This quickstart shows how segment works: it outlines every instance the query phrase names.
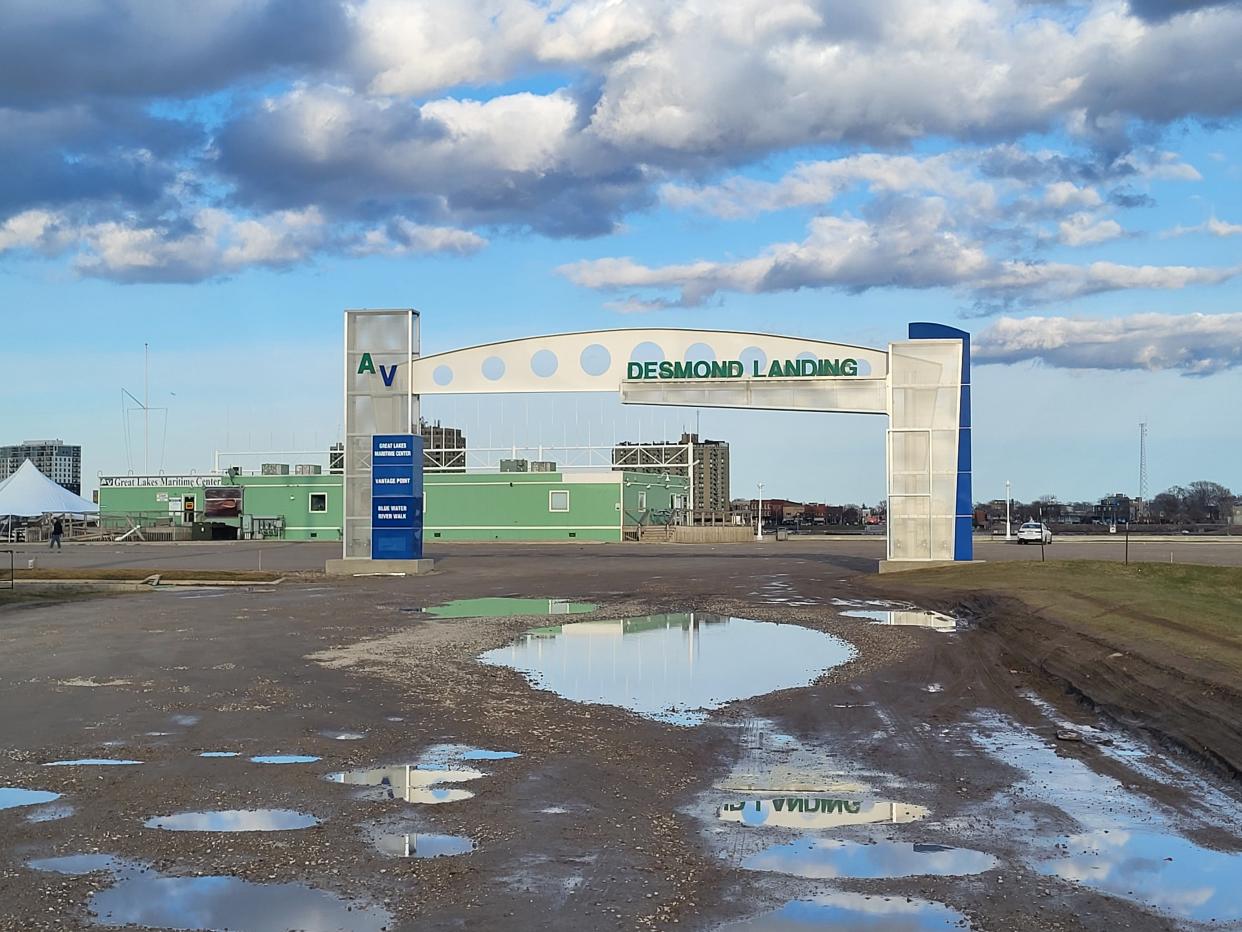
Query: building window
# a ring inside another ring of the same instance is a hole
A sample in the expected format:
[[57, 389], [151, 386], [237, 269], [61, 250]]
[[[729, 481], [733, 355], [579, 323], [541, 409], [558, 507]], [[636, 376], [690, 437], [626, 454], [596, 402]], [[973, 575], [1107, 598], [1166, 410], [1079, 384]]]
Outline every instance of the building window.
[[637, 498], [639, 510], [645, 510], [647, 507], [647, 496], [646, 491], [639, 491]]
[[327, 493], [310, 493], [309, 500], [309, 511], [312, 513], [327, 513]]
[[549, 492], [549, 512], [567, 512], [570, 510], [569, 505], [569, 490], [553, 490]]

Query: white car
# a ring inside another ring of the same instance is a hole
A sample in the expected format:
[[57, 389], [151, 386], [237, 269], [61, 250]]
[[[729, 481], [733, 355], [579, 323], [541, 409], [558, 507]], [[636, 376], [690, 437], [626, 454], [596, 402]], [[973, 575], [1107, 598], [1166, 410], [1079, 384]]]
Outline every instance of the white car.
[[1042, 522], [1024, 522], [1017, 531], [1017, 540], [1018, 544], [1035, 543], [1050, 544], [1052, 540], [1052, 534], [1049, 528]]

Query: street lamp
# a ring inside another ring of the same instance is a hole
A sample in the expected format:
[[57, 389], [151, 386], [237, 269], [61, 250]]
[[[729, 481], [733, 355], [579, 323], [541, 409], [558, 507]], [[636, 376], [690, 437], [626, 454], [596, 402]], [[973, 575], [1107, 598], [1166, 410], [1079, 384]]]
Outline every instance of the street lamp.
[[1006, 494], [1006, 533], [1005, 538], [1007, 541], [1011, 539], [1011, 481], [1005, 480]]
[[762, 509], [763, 503], [763, 496], [764, 482], [757, 482], [758, 497], [757, 518], [757, 526], [756, 541], [763, 541], [763, 527], [762, 529], [763, 513]]

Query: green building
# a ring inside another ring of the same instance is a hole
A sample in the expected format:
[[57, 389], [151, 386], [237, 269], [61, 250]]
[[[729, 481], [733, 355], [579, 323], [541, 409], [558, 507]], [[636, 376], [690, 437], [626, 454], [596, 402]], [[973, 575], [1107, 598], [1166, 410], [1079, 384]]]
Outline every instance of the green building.
[[[673, 510], [686, 508], [690, 491], [686, 477], [624, 471], [598, 471], [575, 473], [428, 473], [424, 482], [424, 541], [547, 541], [568, 540], [619, 541], [642, 525], [667, 523]], [[136, 526], [166, 539], [191, 539], [211, 536], [274, 537], [292, 540], [340, 540], [342, 523], [342, 476], [333, 474], [311, 475], [213, 475], [101, 477], [99, 493], [100, 522], [120, 535]]]

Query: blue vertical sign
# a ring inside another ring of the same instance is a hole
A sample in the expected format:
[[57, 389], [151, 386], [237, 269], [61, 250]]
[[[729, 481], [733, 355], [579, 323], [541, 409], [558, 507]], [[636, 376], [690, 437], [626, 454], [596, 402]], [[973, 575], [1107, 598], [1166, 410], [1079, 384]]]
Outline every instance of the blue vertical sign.
[[422, 559], [423, 550], [423, 439], [411, 434], [372, 435], [372, 559]]

